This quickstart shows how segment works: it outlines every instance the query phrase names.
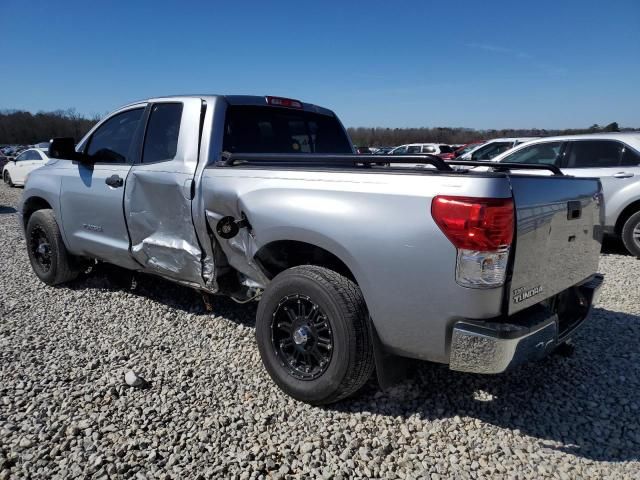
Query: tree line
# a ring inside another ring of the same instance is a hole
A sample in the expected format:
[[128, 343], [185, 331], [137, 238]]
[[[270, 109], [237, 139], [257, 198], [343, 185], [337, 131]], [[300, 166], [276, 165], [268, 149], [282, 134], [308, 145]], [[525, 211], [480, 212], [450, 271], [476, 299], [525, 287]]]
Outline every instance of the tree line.
[[[409, 143], [432, 143], [463, 144], [492, 138], [503, 137], [564, 135], [608, 131], [621, 131], [617, 123], [613, 122], [605, 126], [595, 124], [588, 128], [580, 129], [549, 130], [545, 129], [521, 129], [479, 130], [467, 128], [450, 128], [446, 127], [424, 128], [385, 128], [381, 127], [371, 128], [364, 127], [348, 128], [348, 132], [355, 145], [375, 147], [382, 146], [394, 146]], [[73, 137], [78, 141], [99, 120], [99, 116], [87, 117], [79, 114], [73, 109], [33, 113], [24, 111], [8, 110], [0, 111], [0, 144], [11, 144], [26, 145], [49, 140], [54, 137]]]
[[35, 114], [26, 111], [10, 110], [0, 111], [0, 144], [11, 144], [26, 145], [46, 141], [54, 137], [73, 137], [78, 141], [99, 120], [98, 116], [88, 118], [79, 114], [73, 109], [48, 112], [39, 112]]

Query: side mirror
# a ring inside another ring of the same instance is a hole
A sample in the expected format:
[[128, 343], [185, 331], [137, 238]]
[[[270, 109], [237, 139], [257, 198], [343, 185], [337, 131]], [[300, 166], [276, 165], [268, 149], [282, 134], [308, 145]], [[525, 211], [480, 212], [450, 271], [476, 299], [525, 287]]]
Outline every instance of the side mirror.
[[48, 155], [51, 158], [65, 159], [69, 159], [73, 160], [77, 158], [75, 147], [75, 140], [71, 137], [58, 137], [52, 139], [49, 144]]
[[59, 137], [51, 140], [49, 145], [48, 154], [49, 158], [55, 158], [76, 161], [82, 164], [91, 165], [94, 163], [91, 158], [84, 154], [75, 150], [75, 141], [73, 137]]

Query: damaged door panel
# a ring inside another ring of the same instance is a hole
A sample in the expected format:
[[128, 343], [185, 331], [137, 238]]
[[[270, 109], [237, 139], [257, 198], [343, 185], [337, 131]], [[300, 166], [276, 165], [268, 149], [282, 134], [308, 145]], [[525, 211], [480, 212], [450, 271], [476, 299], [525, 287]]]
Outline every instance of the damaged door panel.
[[199, 120], [202, 103], [200, 99], [184, 99], [151, 104], [141, 158], [132, 168], [126, 182], [124, 209], [131, 242], [131, 255], [148, 271], [202, 288], [204, 284], [202, 262], [202, 249], [192, 220], [192, 184], [197, 165], [200, 128]]

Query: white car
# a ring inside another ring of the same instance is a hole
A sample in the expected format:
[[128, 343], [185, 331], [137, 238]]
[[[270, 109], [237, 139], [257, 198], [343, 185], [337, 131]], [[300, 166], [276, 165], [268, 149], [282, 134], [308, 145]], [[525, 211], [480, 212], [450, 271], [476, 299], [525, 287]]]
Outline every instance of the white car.
[[[601, 181], [604, 198], [605, 212], [604, 233], [620, 237], [628, 251], [635, 256], [640, 257], [640, 132], [616, 133], [618, 132], [548, 137], [530, 142], [494, 158], [491, 162], [524, 163], [554, 165], [561, 169], [563, 173], [576, 177], [597, 177]], [[526, 173], [550, 174], [548, 172], [527, 170]]]
[[27, 177], [32, 171], [46, 164], [49, 160], [46, 149], [36, 148], [31, 148], [22, 152], [13, 160], [8, 162], [3, 169], [2, 176], [5, 183], [10, 186], [19, 185], [24, 185]]
[[460, 156], [455, 160], [468, 161], [488, 161], [521, 144], [535, 139], [538, 137], [514, 137], [510, 138], [498, 138], [490, 140], [478, 146], [474, 149]]
[[453, 153], [453, 150], [450, 145], [433, 143], [415, 143], [411, 144], [407, 144], [396, 147], [388, 153], [394, 155], [415, 154], [419, 153], [436, 155]]

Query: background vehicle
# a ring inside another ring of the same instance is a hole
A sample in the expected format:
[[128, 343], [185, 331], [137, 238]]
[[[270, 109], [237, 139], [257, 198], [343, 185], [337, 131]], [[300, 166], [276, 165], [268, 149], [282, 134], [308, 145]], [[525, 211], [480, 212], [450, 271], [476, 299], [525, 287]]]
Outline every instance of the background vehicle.
[[35, 148], [25, 150], [21, 153], [13, 160], [8, 162], [4, 167], [2, 173], [3, 179], [6, 184], [11, 186], [16, 185], [24, 185], [26, 178], [32, 171], [45, 165], [49, 160], [47, 154], [43, 149]]
[[537, 137], [520, 137], [518, 138], [502, 138], [490, 140], [459, 156], [458, 159], [464, 161], [468, 160], [473, 161], [487, 161], [507, 151], [516, 146], [534, 139]]
[[415, 143], [411, 144], [407, 144], [395, 147], [388, 153], [392, 155], [419, 154], [417, 153], [438, 155], [451, 153], [451, 149], [448, 145], [432, 143]]
[[394, 147], [379, 147], [374, 153], [377, 155], [385, 155], [390, 153], [393, 148]]
[[598, 177], [602, 184], [605, 208], [605, 233], [620, 237], [628, 251], [634, 255], [640, 257], [640, 132], [628, 133], [603, 133], [568, 136], [549, 137], [532, 141], [493, 159], [497, 162], [522, 163], [554, 165], [569, 175], [580, 177]]
[[2, 172], [2, 170], [9, 160], [9, 158], [3, 154], [0, 153], [0, 172]]
[[[600, 185], [597, 180], [456, 170], [437, 156], [356, 156], [346, 132], [333, 112], [296, 100], [274, 97], [224, 96], [181, 96], [152, 99], [128, 105], [103, 118], [74, 148], [74, 139], [54, 139], [49, 149], [55, 160], [31, 173], [20, 207], [29, 258], [35, 274], [46, 284], [60, 284], [77, 276], [84, 262], [97, 259], [130, 269], [160, 276], [203, 291], [227, 295], [241, 303], [259, 299], [255, 333], [263, 364], [275, 382], [292, 397], [314, 404], [334, 402], [358, 390], [376, 370], [382, 385], [388, 377], [389, 358], [398, 355], [448, 364], [453, 370], [496, 374], [523, 361], [539, 358], [569, 338], [589, 315], [591, 303], [602, 281], [596, 273], [600, 249]], [[423, 162], [434, 168], [403, 169], [375, 164], [380, 162], [409, 163]]]
[[460, 146], [459, 148], [454, 151], [454, 158], [457, 158], [461, 156], [470, 151], [475, 149], [484, 143], [485, 142], [474, 142], [464, 145]]
[[369, 147], [359, 146], [354, 146], [354, 148], [357, 154], [370, 154], [372, 153]]

